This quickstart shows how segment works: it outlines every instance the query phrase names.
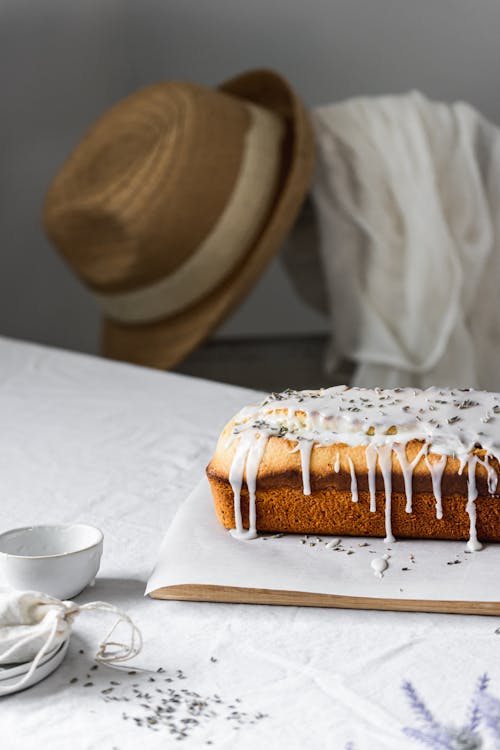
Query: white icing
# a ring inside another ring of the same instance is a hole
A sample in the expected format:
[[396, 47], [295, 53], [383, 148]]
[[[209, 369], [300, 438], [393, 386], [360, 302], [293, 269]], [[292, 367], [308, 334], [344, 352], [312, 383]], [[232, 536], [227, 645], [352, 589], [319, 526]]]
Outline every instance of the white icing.
[[[249, 540], [257, 537], [256, 522], [256, 482], [258, 470], [264, 453], [268, 437], [264, 431], [259, 433], [247, 433], [239, 443], [232, 463], [229, 478], [234, 497], [234, 508], [236, 528], [229, 532], [236, 538]], [[241, 508], [241, 490], [244, 472], [245, 473], [249, 497], [249, 527], [246, 531], [243, 526]]]
[[246, 479], [249, 496], [249, 528], [245, 538], [254, 538], [257, 536], [256, 529], [256, 482], [258, 470], [264, 453], [267, 442], [267, 435], [261, 433], [253, 443], [248, 454], [246, 464]]
[[458, 474], [460, 477], [463, 473], [463, 471], [468, 462], [468, 458], [469, 458], [468, 454], [463, 454], [463, 455], [459, 457], [459, 463]]
[[378, 456], [379, 464], [384, 482], [385, 494], [385, 526], [386, 536], [384, 540], [385, 543], [391, 543], [395, 541], [392, 531], [391, 509], [392, 509], [392, 445], [383, 445], [378, 448]]
[[406, 502], [405, 513], [412, 513], [412, 487], [413, 473], [414, 469], [427, 450], [427, 445], [425, 444], [411, 462], [408, 459], [406, 453], [406, 444], [399, 443], [395, 443], [392, 447], [398, 458], [402, 470], [405, 486]]
[[388, 557], [389, 556], [385, 555], [379, 558], [377, 557], [371, 560], [371, 567], [374, 571], [375, 576], [379, 578], [383, 578], [384, 573], [386, 569], [387, 569], [389, 565], [388, 561]]
[[478, 551], [482, 549], [482, 544], [477, 540], [476, 523], [476, 509], [475, 502], [478, 495], [476, 483], [476, 474], [477, 456], [471, 455], [468, 461], [468, 475], [467, 479], [468, 491], [468, 499], [466, 508], [470, 521], [470, 527], [469, 540], [466, 547], [471, 551]]
[[366, 457], [368, 473], [368, 482], [370, 498], [370, 512], [376, 512], [376, 474], [377, 452], [376, 448], [369, 444], [366, 448]]
[[496, 472], [492, 466], [487, 461], [488, 483], [488, 490], [490, 494], [495, 494], [497, 489], [498, 483], [498, 476]]
[[332, 549], [336, 547], [340, 544], [340, 538], [335, 538], [326, 543], [325, 547], [328, 549]]
[[338, 386], [320, 391], [290, 391], [268, 397], [262, 404], [243, 408], [237, 416], [237, 432], [249, 429], [257, 422], [267, 422], [273, 431], [286, 430], [286, 437], [293, 440], [299, 437], [326, 445], [340, 442], [349, 445], [379, 445], [420, 440], [427, 443], [431, 451], [443, 455], [455, 455], [460, 458], [471, 452], [478, 440], [487, 452], [496, 457], [500, 454], [500, 395], [482, 391], [436, 389], [418, 390], [412, 389], [374, 390]]
[[[394, 451], [400, 463], [405, 487], [407, 513], [412, 512], [412, 473], [423, 456], [431, 476], [436, 505], [436, 517], [442, 519], [441, 480], [448, 455], [459, 460], [459, 475], [468, 466], [468, 496], [466, 508], [470, 521], [470, 549], [479, 549], [476, 531], [476, 464], [486, 467], [489, 493], [495, 493], [498, 481], [497, 471], [490, 464], [489, 457], [499, 460], [500, 452], [500, 394], [458, 389], [364, 389], [339, 386], [320, 391], [287, 391], [269, 396], [259, 405], [246, 407], [236, 416], [232, 439], [239, 439], [230, 473], [230, 480], [234, 495], [236, 534], [247, 537], [255, 532], [255, 502], [256, 480], [267, 437], [281, 437], [297, 443], [293, 451], [300, 451], [304, 495], [311, 495], [310, 478], [311, 448], [337, 444], [365, 447], [371, 512], [376, 512], [376, 465], [378, 461], [384, 484], [386, 542], [393, 542], [391, 518], [392, 480], [392, 455]], [[250, 508], [250, 528], [246, 533], [242, 527], [240, 493], [246, 463]], [[423, 445], [417, 456], [409, 462], [405, 449], [410, 440], [422, 441]], [[348, 456], [353, 501], [358, 500], [358, 487], [354, 464]], [[480, 459], [472, 451], [479, 445], [486, 453], [486, 459]], [[337, 474], [340, 470], [340, 456], [337, 452], [333, 469]], [[436, 454], [440, 458], [431, 462], [427, 460], [427, 452]], [[253, 438], [259, 434], [266, 438], [253, 445]]]
[[488, 491], [491, 494], [495, 494], [497, 488], [498, 482], [498, 476], [495, 470], [489, 462], [489, 457], [490, 456], [486, 455], [484, 460], [477, 458], [478, 463], [482, 465], [486, 469], [487, 473], [487, 477]]
[[230, 468], [229, 479], [233, 493], [234, 501], [234, 511], [236, 528], [231, 532], [235, 536], [241, 537], [244, 532], [241, 510], [241, 489], [246, 459], [249, 451], [251, 434], [243, 435], [238, 443], [234, 457]]
[[357, 481], [354, 464], [350, 456], [348, 456], [348, 461], [350, 469], [351, 479], [351, 493], [353, 502], [358, 502], [358, 496]]
[[310, 460], [312, 449], [314, 443], [311, 441], [300, 441], [300, 447], [301, 463], [303, 483], [303, 494], [307, 496], [311, 494], [310, 479]]
[[440, 456], [432, 463], [426, 455], [425, 460], [426, 464], [429, 469], [431, 476], [434, 496], [436, 501], [436, 517], [439, 521], [443, 518], [442, 505], [441, 482], [443, 473], [447, 463], [447, 456]]

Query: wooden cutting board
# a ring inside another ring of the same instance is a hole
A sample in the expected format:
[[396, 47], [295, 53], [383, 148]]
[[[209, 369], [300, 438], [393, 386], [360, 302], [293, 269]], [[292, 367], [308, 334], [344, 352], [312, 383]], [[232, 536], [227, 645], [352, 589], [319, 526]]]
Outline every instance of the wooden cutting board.
[[457, 601], [383, 598], [375, 597], [361, 597], [312, 593], [297, 591], [287, 591], [195, 584], [186, 584], [163, 587], [151, 592], [150, 596], [156, 599], [207, 602], [240, 603], [249, 604], [317, 607], [353, 609], [382, 610], [482, 615], [500, 615], [500, 602], [470, 601]]

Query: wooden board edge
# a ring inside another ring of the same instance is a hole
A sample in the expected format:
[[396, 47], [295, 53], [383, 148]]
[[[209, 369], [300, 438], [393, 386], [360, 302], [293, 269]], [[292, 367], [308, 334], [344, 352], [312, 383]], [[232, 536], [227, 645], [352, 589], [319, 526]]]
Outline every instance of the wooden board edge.
[[500, 612], [500, 602], [463, 601], [396, 599], [321, 594], [309, 592], [247, 588], [194, 584], [183, 584], [160, 588], [148, 593], [151, 598], [164, 600], [275, 605], [286, 606], [298, 606], [393, 611], [426, 612], [499, 616]]

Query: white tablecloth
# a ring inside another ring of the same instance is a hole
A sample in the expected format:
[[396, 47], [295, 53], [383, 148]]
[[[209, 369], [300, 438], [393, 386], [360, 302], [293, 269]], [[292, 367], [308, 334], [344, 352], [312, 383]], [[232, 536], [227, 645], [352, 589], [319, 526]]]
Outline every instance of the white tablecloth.
[[[432, 748], [499, 748], [500, 722], [500, 635], [495, 632], [500, 623], [494, 618], [152, 601], [142, 596], [163, 535], [177, 508], [198, 480], [225, 420], [254, 394], [246, 390], [0, 339], [0, 530], [40, 522], [86, 521], [102, 527], [106, 541], [98, 583], [78, 600], [106, 599], [129, 612], [143, 631], [146, 646], [134, 665], [152, 672], [118, 673], [102, 666], [91, 671], [93, 653], [110, 622], [107, 616], [87, 613], [77, 620], [66, 660], [58, 671], [34, 688], [0, 700], [0, 746], [5, 749], [132, 748], [198, 747], [239, 748], [271, 747], [381, 750], [419, 747], [405, 726], [437, 737], [440, 724], [459, 728], [469, 721], [469, 705], [478, 678], [486, 671], [492, 680], [481, 698], [483, 717], [474, 738], [460, 741], [450, 729], [445, 744], [428, 743]], [[435, 718], [430, 716], [406, 682], [410, 682]]]

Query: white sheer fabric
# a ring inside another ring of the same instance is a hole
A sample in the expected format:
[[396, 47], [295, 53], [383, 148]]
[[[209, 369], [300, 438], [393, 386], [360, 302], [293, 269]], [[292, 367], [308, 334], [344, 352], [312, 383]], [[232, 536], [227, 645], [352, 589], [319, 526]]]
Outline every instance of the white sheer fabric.
[[333, 360], [343, 356], [357, 363], [354, 383], [361, 386], [428, 385], [472, 386], [494, 390], [500, 389], [500, 306], [497, 301], [500, 278], [500, 132], [466, 103], [446, 104], [431, 101], [416, 91], [402, 96], [355, 99], [315, 110], [313, 115], [318, 147], [318, 166], [313, 193], [319, 219], [322, 258], [329, 295]]

